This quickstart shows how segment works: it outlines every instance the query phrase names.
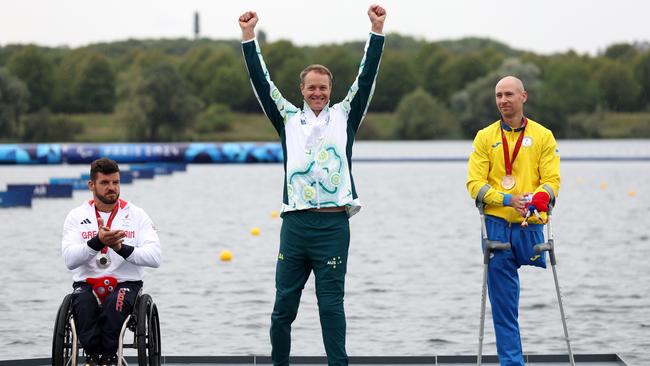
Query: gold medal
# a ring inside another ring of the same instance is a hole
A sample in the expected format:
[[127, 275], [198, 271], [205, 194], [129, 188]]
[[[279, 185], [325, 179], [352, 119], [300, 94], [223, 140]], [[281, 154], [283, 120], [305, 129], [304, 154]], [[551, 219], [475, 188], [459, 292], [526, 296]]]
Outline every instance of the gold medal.
[[504, 189], [508, 190], [512, 189], [515, 185], [516, 182], [514, 176], [512, 175], [505, 175], [502, 179], [501, 184]]

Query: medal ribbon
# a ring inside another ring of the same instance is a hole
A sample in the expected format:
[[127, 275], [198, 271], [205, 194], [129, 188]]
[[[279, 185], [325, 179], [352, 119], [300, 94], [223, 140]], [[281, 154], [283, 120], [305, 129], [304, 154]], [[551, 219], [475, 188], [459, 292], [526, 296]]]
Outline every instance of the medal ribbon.
[[[119, 209], [119, 203], [116, 203], [110, 214], [107, 222], [105, 226], [110, 228], [111, 225]], [[99, 211], [98, 211], [96, 206], [95, 205], [95, 210], [97, 221], [99, 221], [100, 216]], [[101, 253], [105, 254], [108, 252], [108, 248], [109, 247], [105, 246], [101, 249]], [[98, 230], [100, 229], [98, 225]]]
[[527, 126], [527, 119], [524, 117], [522, 117], [523, 126], [513, 151], [512, 159], [510, 159], [509, 153], [509, 149], [506, 137], [502, 127], [500, 130], [501, 132], [502, 141], [504, 156], [506, 175], [512, 175], [512, 167], [520, 149], [523, 140], [526, 124]]

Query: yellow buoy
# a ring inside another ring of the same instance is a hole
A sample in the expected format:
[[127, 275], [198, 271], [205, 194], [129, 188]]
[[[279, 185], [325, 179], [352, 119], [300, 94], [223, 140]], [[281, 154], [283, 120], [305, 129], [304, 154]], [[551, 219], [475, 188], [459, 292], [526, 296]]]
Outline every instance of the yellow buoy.
[[635, 190], [632, 190], [628, 191], [628, 196], [630, 197], [634, 197], [636, 195], [636, 191]]
[[279, 217], [279, 213], [276, 211], [271, 211], [271, 216], [272, 218], [276, 218]]
[[258, 227], [252, 227], [250, 231], [251, 235], [256, 236], [260, 235], [260, 228]]
[[222, 250], [220, 253], [220, 259], [223, 261], [231, 261], [232, 259], [232, 252], [229, 250]]

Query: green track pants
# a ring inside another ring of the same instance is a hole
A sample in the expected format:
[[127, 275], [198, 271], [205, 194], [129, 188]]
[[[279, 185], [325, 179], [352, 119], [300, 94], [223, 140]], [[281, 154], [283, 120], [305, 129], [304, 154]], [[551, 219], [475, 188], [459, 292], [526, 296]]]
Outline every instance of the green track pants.
[[270, 334], [272, 346], [272, 358], [274, 365], [288, 365], [291, 343], [291, 325], [296, 317], [303, 288], [312, 270], [315, 276], [315, 285], [323, 340], [329, 365], [348, 365], [348, 359], [345, 347], [346, 325], [343, 300], [344, 296], [344, 286], [350, 237], [348, 218], [346, 212], [293, 211], [284, 213], [280, 239], [280, 248], [276, 269], [276, 298], [271, 320]]

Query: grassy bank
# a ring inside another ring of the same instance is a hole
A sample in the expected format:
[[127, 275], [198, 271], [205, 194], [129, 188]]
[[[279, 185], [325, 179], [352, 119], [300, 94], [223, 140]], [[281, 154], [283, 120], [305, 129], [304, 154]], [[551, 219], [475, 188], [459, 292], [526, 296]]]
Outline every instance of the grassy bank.
[[[186, 132], [184, 138], [178, 139], [184, 141], [277, 141], [278, 135], [264, 114], [255, 114], [233, 113], [233, 121], [229, 130], [224, 132], [198, 133], [191, 129]], [[114, 114], [81, 114], [77, 115], [71, 115], [67, 117], [78, 123], [80, 127], [74, 139], [77, 142], [117, 142], [126, 140], [128, 126], [116, 121]], [[358, 134], [358, 139], [394, 139], [396, 124], [396, 119], [393, 113], [368, 113]]]
[[[596, 112], [591, 114], [580, 114], [572, 116], [569, 120], [569, 138], [650, 138], [650, 112], [619, 113], [613, 112]], [[179, 141], [212, 141], [217, 142], [240, 141], [278, 141], [278, 135], [270, 123], [262, 113], [254, 114], [232, 113], [232, 121], [228, 130], [223, 132], [204, 132], [200, 133], [190, 128], [174, 140]], [[73, 121], [77, 127], [74, 136], [67, 141], [73, 142], [127, 142], [127, 133], [129, 126], [117, 121], [114, 114], [74, 114], [76, 115], [57, 115]], [[398, 122], [395, 113], [368, 113], [357, 135], [357, 140], [392, 140], [397, 139]], [[1, 138], [0, 142], [5, 143], [28, 142], [10, 138]]]
[[607, 112], [603, 111], [590, 114], [580, 114], [571, 116], [569, 120], [570, 132], [574, 132], [575, 136], [568, 136], [574, 138], [650, 138], [650, 113], [646, 112]]

